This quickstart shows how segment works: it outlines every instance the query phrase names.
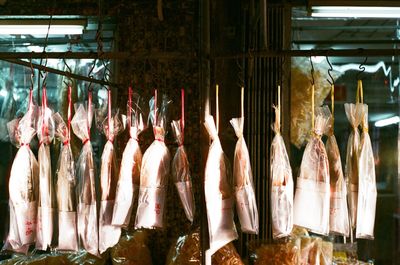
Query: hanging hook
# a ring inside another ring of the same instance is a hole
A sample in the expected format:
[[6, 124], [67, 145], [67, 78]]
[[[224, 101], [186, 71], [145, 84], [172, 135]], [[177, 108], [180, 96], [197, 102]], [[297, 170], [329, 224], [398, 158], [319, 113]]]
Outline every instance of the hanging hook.
[[[92, 73], [96, 65], [97, 59], [96, 57], [93, 63], [93, 65], [90, 70], [88, 74], [88, 77], [92, 79], [94, 78], [94, 77]], [[88, 87], [88, 91], [93, 91], [92, 87], [90, 86], [92, 86], [92, 82], [90, 80]]]
[[[64, 83], [67, 86], [72, 86], [72, 80], [71, 75], [72, 71], [70, 67], [67, 63], [65, 57], [63, 57], [62, 60], [67, 69], [66, 76], [69, 81], [69, 82], [68, 84], [65, 80]], [[68, 54], [71, 51], [67, 51]]]
[[332, 70], [333, 72], [333, 67], [330, 61], [329, 60], [328, 53], [326, 56], [326, 60], [330, 68], [328, 70], [328, 74], [331, 80], [327, 79], [327, 80], [331, 86], [334, 85], [334, 79], [332, 75], [331, 74]]
[[286, 56], [283, 56], [283, 59], [281, 63], [281, 74], [279, 83], [282, 87], [283, 85], [283, 81], [285, 74], [286, 70], [285, 68]]
[[364, 60], [359, 66], [360, 71], [359, 72], [357, 75], [357, 80], [361, 80], [361, 75], [365, 72], [366, 68], [365, 70], [365, 65], [367, 61], [368, 57], [366, 56]]
[[34, 69], [32, 63], [32, 56], [30, 59], [30, 65], [31, 73], [30, 77], [31, 85], [30, 90], [33, 90], [34, 84], [34, 80], [33, 80], [34, 78], [35, 73], [34, 75]]
[[311, 65], [311, 74], [312, 80], [309, 81], [311, 81], [311, 85], [314, 85], [315, 84], [314, 75], [314, 66], [312, 60], [312, 56], [311, 54], [309, 58]]

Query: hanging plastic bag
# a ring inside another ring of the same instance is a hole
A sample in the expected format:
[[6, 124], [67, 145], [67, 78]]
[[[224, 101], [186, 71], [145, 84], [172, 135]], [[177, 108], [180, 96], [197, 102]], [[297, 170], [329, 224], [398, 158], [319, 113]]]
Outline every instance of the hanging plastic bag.
[[359, 184], [357, 217], [356, 238], [373, 239], [374, 237], [374, 229], [377, 193], [375, 171], [375, 163], [372, 148], [370, 137], [368, 131], [368, 105], [363, 104], [362, 132], [360, 144], [359, 159], [358, 165], [359, 171]]
[[167, 124], [167, 109], [169, 102], [164, 94], [160, 110], [157, 109], [157, 89], [155, 95], [150, 101], [150, 109], [151, 111], [149, 117], [153, 125], [153, 131], [155, 138], [154, 142], [151, 145], [146, 151], [143, 157], [140, 175], [140, 186], [137, 212], [135, 222], [135, 228], [146, 228], [151, 229], [163, 227], [163, 219], [167, 184], [170, 167], [170, 154], [164, 142], [164, 137]]
[[271, 163], [270, 161], [271, 169], [271, 206], [272, 224], [273, 238], [281, 238], [290, 235], [293, 227], [293, 191], [294, 187], [291, 168], [283, 137], [280, 132], [281, 128], [280, 119], [280, 87], [278, 87], [278, 106], [274, 108], [275, 110], [275, 123], [272, 125], [275, 135], [271, 145]]
[[235, 149], [234, 158], [233, 174], [236, 202], [236, 208], [237, 210], [242, 232], [254, 234], [258, 234], [259, 225], [258, 214], [253, 181], [250, 159], [247, 146], [243, 136], [244, 122], [244, 89], [242, 86], [241, 95], [241, 117], [232, 119], [229, 121], [234, 129], [235, 133], [238, 138]]
[[58, 210], [58, 243], [57, 250], [78, 251], [77, 223], [76, 202], [76, 188], [75, 165], [70, 143], [71, 139], [70, 135], [71, 129], [70, 127], [71, 123], [72, 105], [71, 94], [71, 88], [69, 85], [68, 90], [68, 107], [67, 114], [68, 124], [65, 124], [60, 114], [56, 113], [52, 116], [55, 123], [55, 136], [61, 141], [62, 145], [57, 165], [56, 177], [57, 177], [56, 191]]
[[[329, 110], [327, 106], [315, 109], [316, 114], [314, 124], [314, 115], [312, 116], [313, 134], [305, 149], [302, 160], [300, 170], [300, 174], [297, 180], [296, 191], [294, 201], [294, 224], [298, 226], [306, 228], [315, 233], [325, 235], [329, 233], [330, 182], [329, 175], [329, 165], [326, 150], [321, 138], [323, 133], [326, 129], [327, 123], [329, 119]], [[306, 210], [311, 208], [312, 211]]]
[[130, 137], [123, 153], [121, 163], [118, 182], [117, 184], [115, 204], [114, 204], [112, 224], [116, 226], [126, 227], [129, 225], [132, 211], [133, 202], [136, 197], [137, 196], [140, 184], [140, 170], [142, 159], [142, 153], [140, 149], [138, 135], [144, 130], [145, 126], [143, 119], [143, 109], [140, 103], [141, 99], [138, 95], [135, 95], [134, 104], [132, 107], [132, 89], [129, 87], [127, 118], [129, 133]]
[[39, 172], [38, 163], [30, 148], [30, 142], [36, 133], [36, 108], [33, 104], [32, 97], [32, 88], [29, 95], [29, 105], [27, 113], [20, 119], [11, 120], [7, 125], [11, 142], [16, 145], [19, 149], [14, 159], [11, 169], [9, 181], [9, 192], [10, 222], [9, 233], [4, 248], [18, 252], [27, 253], [29, 246], [35, 242], [36, 238], [36, 230], [39, 189], [39, 181], [38, 176]]
[[187, 218], [191, 223], [193, 220], [195, 209], [194, 198], [192, 190], [192, 183], [191, 179], [190, 174], [189, 164], [186, 152], [184, 146], [184, 123], [185, 125], [184, 116], [184, 91], [182, 88], [181, 93], [181, 102], [182, 106], [181, 111], [181, 120], [177, 121], [172, 121], [171, 126], [176, 140], [178, 144], [178, 148], [173, 159], [172, 164], [172, 173], [174, 180], [175, 185], [177, 189], [183, 207]]
[[36, 249], [45, 250], [52, 245], [53, 233], [54, 210], [55, 206], [55, 195], [54, 191], [51, 166], [50, 145], [54, 137], [54, 132], [55, 128], [53, 119], [52, 118], [52, 111], [47, 106], [47, 96], [46, 87], [43, 85], [42, 94], [42, 105], [41, 107], [38, 121], [37, 134], [39, 141], [38, 159], [39, 167], [39, 198], [37, 222], [37, 232]]
[[[212, 140], [212, 144], [210, 145], [205, 170], [205, 180], [204, 184], [209, 236], [209, 248], [206, 252], [206, 264], [211, 264], [211, 256], [222, 247], [232, 241], [238, 238], [237, 232], [233, 217], [233, 206], [234, 202], [232, 197], [232, 193], [230, 185], [228, 181], [231, 177], [231, 171], [229, 162], [224, 153], [218, 136], [218, 130], [215, 125], [214, 120], [212, 116], [206, 116], [204, 124]], [[218, 104], [216, 109], [217, 115], [217, 125], [218, 127], [219, 115]], [[217, 87], [217, 103], [218, 101], [218, 85]]]
[[330, 215], [329, 224], [331, 233], [347, 236], [349, 236], [350, 229], [349, 224], [349, 217], [347, 201], [347, 191], [346, 184], [343, 173], [341, 159], [338, 145], [334, 133], [334, 86], [332, 85], [331, 95], [332, 101], [332, 114], [330, 115], [328, 125], [326, 130], [326, 134], [328, 137], [326, 143], [326, 148], [329, 164], [330, 186], [331, 193], [330, 196]]
[[76, 136], [82, 140], [83, 146], [76, 165], [77, 191], [78, 204], [77, 209], [78, 224], [77, 226], [79, 239], [84, 249], [91, 254], [98, 255], [98, 232], [97, 209], [95, 183], [95, 167], [93, 159], [93, 151], [90, 139], [90, 129], [92, 122], [93, 115], [92, 96], [92, 92], [88, 91], [88, 99], [87, 108], [82, 104], [77, 104], [75, 114], [71, 122], [72, 129]]
[[116, 137], [122, 129], [122, 124], [118, 117], [118, 110], [113, 116], [111, 105], [111, 90], [108, 88], [108, 114], [102, 125], [103, 131], [107, 138], [107, 141], [104, 147], [101, 159], [100, 181], [101, 201], [99, 215], [99, 250], [101, 254], [111, 247], [118, 243], [121, 232], [120, 228], [112, 225], [112, 219], [114, 207], [114, 204], [116, 193], [118, 170], [115, 151], [113, 143]]
[[[358, 156], [360, 141], [360, 135], [358, 129], [362, 119], [362, 105], [357, 102], [357, 104], [344, 104], [346, 115], [350, 123], [352, 130], [349, 136], [347, 146], [346, 161], [345, 172], [347, 184], [348, 200], [349, 209], [350, 215], [349, 213], [352, 231], [356, 226], [357, 220], [357, 213], [358, 187], [359, 172], [358, 171]], [[358, 90], [360, 84], [358, 82]], [[358, 91], [357, 93], [357, 99], [358, 97]]]

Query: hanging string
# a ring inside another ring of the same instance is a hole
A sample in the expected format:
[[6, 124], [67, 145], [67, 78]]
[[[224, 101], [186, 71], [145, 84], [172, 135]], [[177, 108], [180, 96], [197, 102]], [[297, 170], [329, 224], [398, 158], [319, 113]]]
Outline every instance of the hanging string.
[[46, 138], [48, 135], [48, 122], [46, 113], [47, 107], [47, 93], [45, 85], [42, 89], [42, 111], [41, 115], [42, 121], [42, 125], [41, 129], [42, 135], [42, 139], [39, 144], [40, 145], [44, 143], [46, 144], [47, 142]]
[[331, 120], [332, 126], [332, 131], [334, 131], [334, 84], [332, 84], [331, 87], [331, 104], [332, 118], [332, 122]]
[[155, 89], [154, 96], [154, 127], [158, 126], [157, 125], [157, 89]]
[[184, 141], [184, 135], [185, 119], [185, 101], [184, 88], [182, 88], [181, 91], [181, 118], [180, 122], [182, 137], [182, 145]]
[[88, 93], [88, 114], [87, 121], [88, 135], [88, 139], [83, 143], [87, 143], [85, 142], [90, 141], [90, 129], [91, 121], [92, 105], [92, 90], [89, 90]]
[[217, 83], [216, 88], [216, 125], [217, 133], [219, 133], [219, 87]]
[[111, 96], [111, 89], [109, 88], [107, 89], [108, 93], [108, 124], [108, 138], [113, 140], [113, 136], [111, 135], [113, 132], [112, 124], [111, 119], [112, 119], [111, 110], [111, 103], [112, 105]]
[[69, 140], [70, 142], [71, 132], [71, 128], [72, 110], [72, 87], [70, 86], [68, 86], [68, 104], [67, 115], [68, 125], [67, 123], [68, 129], [68, 138], [65, 144], [67, 144]]
[[244, 124], [244, 86], [242, 86], [241, 89], [241, 128], [243, 132]]
[[277, 108], [277, 112], [278, 112], [276, 117], [277, 121], [276, 122], [278, 126], [276, 127], [278, 127], [280, 132], [281, 128], [281, 87], [282, 86], [278, 85], [278, 91]]
[[311, 105], [312, 111], [311, 109], [312, 117], [312, 131], [316, 130], [315, 129], [315, 115], [314, 111], [315, 107], [315, 101], [314, 103], [315, 98], [313, 97], [315, 97], [314, 93], [315, 87], [314, 89], [314, 84], [312, 84], [311, 89], [311, 103], [312, 107]]
[[363, 87], [362, 80], [358, 80], [357, 90], [356, 99], [356, 103], [360, 103], [363, 104]]
[[132, 116], [131, 112], [132, 104], [132, 89], [131, 85], [128, 89], [128, 108], [127, 112], [128, 118], [127, 120], [128, 126], [130, 137], [132, 137], [130, 127], [131, 129], [132, 124], [132, 120], [131, 122]]

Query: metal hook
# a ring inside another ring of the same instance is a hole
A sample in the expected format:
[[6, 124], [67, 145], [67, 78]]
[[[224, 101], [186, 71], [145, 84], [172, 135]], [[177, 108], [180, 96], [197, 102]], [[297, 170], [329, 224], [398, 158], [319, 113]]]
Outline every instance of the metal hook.
[[328, 54], [327, 53], [326, 58], [327, 62], [330, 68], [328, 70], [328, 74], [331, 80], [327, 79], [326, 79], [332, 87], [333, 84], [334, 86], [334, 79], [332, 75], [331, 74], [332, 70], [333, 72], [333, 67], [330, 61], [329, 60]]
[[[92, 74], [93, 71], [96, 65], [97, 59], [96, 57], [93, 63], [93, 65], [90, 70], [88, 74], [88, 77], [92, 79], [94, 78]], [[92, 91], [94, 90], [90, 87], [92, 86], [92, 82], [90, 80], [88, 87], [88, 91]]]
[[364, 65], [366, 64], [368, 57], [366, 56], [364, 60], [359, 66], [360, 71], [359, 72], [357, 75], [357, 80], [361, 80], [361, 73], [362, 75], [365, 71], [366, 70]]
[[31, 84], [30, 90], [33, 90], [34, 85], [34, 81], [33, 78], [34, 80], [34, 75], [35, 75], [33, 66], [32, 61], [32, 56], [30, 59], [30, 64], [31, 74], [30, 78]]
[[[66, 72], [66, 76], [70, 82], [69, 81], [69, 85], [65, 80], [64, 83], [67, 86], [71, 86], [72, 84], [72, 80], [71, 75], [72, 71], [68, 64], [67, 63], [65, 59], [65, 57], [63, 57], [62, 60], [66, 67], [68, 71]], [[67, 51], [68, 54], [71, 51]]]
[[312, 60], [312, 56], [309, 57], [309, 58], [311, 65], [311, 74], [312, 80], [309, 81], [311, 81], [311, 85], [314, 85], [315, 84], [314, 73], [314, 66]]

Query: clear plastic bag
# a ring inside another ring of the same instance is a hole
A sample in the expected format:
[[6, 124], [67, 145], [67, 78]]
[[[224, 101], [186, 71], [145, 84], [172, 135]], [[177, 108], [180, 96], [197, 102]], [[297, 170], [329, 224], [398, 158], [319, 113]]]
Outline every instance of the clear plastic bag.
[[243, 136], [244, 118], [243, 116], [240, 118], [231, 119], [230, 122], [235, 131], [238, 140], [235, 147], [233, 172], [233, 176], [237, 210], [242, 232], [254, 234], [258, 234], [259, 225], [258, 217], [258, 213], [254, 189], [253, 179], [249, 154], [245, 140]]
[[357, 214], [356, 238], [373, 239], [374, 237], [374, 229], [377, 193], [375, 171], [375, 164], [371, 142], [368, 130], [368, 107], [366, 104], [362, 104], [362, 132], [360, 144], [358, 165], [359, 173], [358, 207]]
[[93, 157], [93, 151], [90, 139], [90, 128], [92, 123], [93, 113], [92, 111], [93, 107], [91, 103], [91, 92], [89, 92], [89, 101], [86, 109], [83, 103], [76, 106], [76, 111], [71, 123], [74, 134], [81, 139], [83, 143], [82, 149], [77, 161], [76, 167], [77, 189], [78, 206], [77, 207], [78, 224], [77, 226], [79, 239], [82, 247], [91, 254], [98, 255], [98, 228], [97, 209], [95, 183], [95, 167]]
[[100, 181], [100, 189], [101, 197], [99, 215], [99, 250], [101, 254], [111, 247], [118, 243], [119, 238], [121, 234], [121, 228], [112, 225], [112, 220], [117, 183], [118, 170], [115, 151], [113, 143], [115, 138], [122, 129], [122, 123], [118, 117], [119, 115], [118, 110], [112, 115], [111, 108], [111, 90], [108, 90], [108, 117], [103, 122], [103, 133], [107, 136], [107, 141], [104, 147], [101, 158]]
[[[312, 138], [308, 143], [305, 149], [302, 160], [300, 170], [300, 174], [297, 180], [296, 191], [294, 201], [294, 224], [306, 228], [315, 233], [325, 235], [329, 233], [329, 217], [330, 197], [329, 166], [327, 154], [323, 143], [321, 137], [326, 128], [329, 118], [329, 110], [327, 106], [316, 109], [315, 124]], [[311, 208], [312, 211], [306, 210]]]
[[9, 192], [10, 222], [9, 233], [5, 244], [4, 249], [8, 249], [18, 252], [27, 253], [29, 246], [35, 242], [36, 238], [36, 231], [39, 189], [39, 167], [36, 159], [30, 148], [29, 144], [36, 133], [36, 109], [32, 102], [32, 91], [30, 91], [30, 101], [28, 111], [21, 119], [17, 119], [10, 121], [7, 125], [11, 142], [16, 145], [19, 149], [14, 159], [11, 169], [9, 181]]
[[351, 227], [353, 230], [356, 226], [358, 191], [358, 180], [359, 176], [358, 169], [358, 156], [360, 141], [360, 135], [358, 129], [362, 119], [362, 104], [348, 104], [344, 104], [346, 115], [350, 123], [352, 130], [349, 136], [347, 146], [346, 160], [345, 173], [347, 184], [349, 212]]
[[327, 127], [326, 134], [328, 137], [326, 143], [326, 150], [328, 158], [329, 164], [330, 186], [331, 193], [330, 196], [330, 218], [329, 222], [330, 232], [336, 234], [347, 236], [349, 236], [350, 229], [349, 224], [349, 219], [347, 201], [347, 192], [346, 183], [343, 174], [342, 166], [339, 149], [333, 130], [333, 126], [332, 122], [334, 116], [330, 115], [330, 121]]
[[55, 128], [51, 110], [47, 106], [47, 95], [46, 88], [43, 86], [42, 93], [42, 105], [40, 109], [39, 117], [37, 127], [37, 134], [39, 141], [38, 159], [39, 167], [39, 198], [37, 222], [37, 229], [36, 234], [37, 238], [35, 248], [41, 250], [45, 250], [52, 245], [55, 207], [55, 197], [52, 175], [51, 164], [50, 145], [54, 137]]
[[189, 164], [185, 148], [184, 147], [184, 126], [185, 122], [184, 117], [184, 91], [182, 88], [181, 93], [182, 98], [181, 102], [182, 106], [181, 111], [181, 119], [178, 121], [172, 121], [171, 125], [173, 133], [178, 144], [178, 147], [174, 156], [172, 163], [172, 173], [174, 181], [176, 187], [184, 209], [186, 216], [190, 222], [193, 222], [194, 215], [195, 209], [194, 198], [192, 190], [192, 182], [191, 180]]
[[167, 124], [167, 108], [169, 103], [170, 103], [164, 94], [160, 110], [157, 109], [155, 100], [156, 94], [150, 101], [150, 109], [151, 111], [149, 117], [153, 125], [153, 131], [155, 139], [143, 156], [140, 177], [140, 186], [137, 212], [135, 222], [135, 228], [146, 228], [150, 229], [159, 228], [163, 228], [163, 219], [168, 177], [170, 170], [170, 153], [164, 142], [164, 138]]
[[273, 236], [275, 238], [287, 237], [291, 232], [293, 227], [293, 191], [294, 187], [291, 167], [283, 138], [280, 132], [280, 109], [279, 106], [274, 108], [276, 117], [273, 129], [276, 134], [272, 142], [271, 147], [271, 203], [272, 226]]
[[172, 173], [174, 181], [176, 187], [184, 209], [186, 216], [190, 222], [193, 222], [194, 215], [195, 209], [194, 198], [192, 190], [192, 183], [190, 173], [189, 164], [187, 156], [185, 149], [183, 145], [183, 129], [181, 125], [180, 121], [174, 121], [171, 123], [172, 131], [174, 132], [175, 138], [179, 146], [178, 147], [173, 159], [172, 164]]
[[144, 116], [143, 109], [144, 109], [141, 105], [141, 99], [138, 95], [134, 95], [134, 102], [132, 107], [131, 87], [129, 90], [128, 109], [128, 113], [127, 117], [129, 133], [130, 137], [123, 153], [121, 163], [118, 182], [117, 184], [115, 204], [114, 204], [112, 224], [116, 226], [126, 227], [129, 225], [132, 211], [133, 202], [137, 196], [140, 184], [140, 171], [142, 160], [142, 153], [138, 141], [139, 134], [143, 131], [146, 126], [143, 117]]
[[236, 227], [233, 218], [233, 201], [231, 188], [228, 181], [232, 175], [229, 162], [224, 153], [219, 139], [217, 130], [212, 116], [207, 116], [204, 124], [212, 140], [212, 143], [209, 149], [205, 171], [205, 181], [204, 185], [208, 224], [210, 248], [206, 253], [206, 258], [209, 257], [225, 245], [238, 238]]
[[70, 128], [65, 123], [59, 113], [54, 113], [53, 118], [56, 129], [55, 134], [62, 144], [57, 165], [56, 177], [57, 177], [56, 191], [58, 210], [58, 242], [57, 249], [69, 251], [78, 251], [77, 223], [76, 200], [76, 188], [75, 165], [70, 142]]

